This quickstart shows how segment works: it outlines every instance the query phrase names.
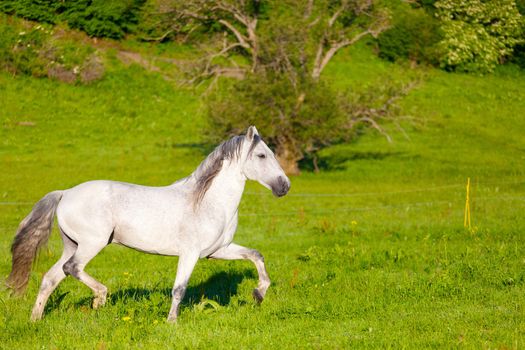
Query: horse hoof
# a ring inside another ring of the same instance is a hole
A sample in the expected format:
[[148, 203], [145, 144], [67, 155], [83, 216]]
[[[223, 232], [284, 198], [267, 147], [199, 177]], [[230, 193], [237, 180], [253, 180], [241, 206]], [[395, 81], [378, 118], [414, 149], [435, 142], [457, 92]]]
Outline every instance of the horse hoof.
[[93, 309], [97, 309], [103, 306], [105, 306], [104, 305], [106, 301], [106, 297], [104, 296], [105, 297], [100, 296], [102, 297], [95, 297], [93, 301], [92, 306]]
[[31, 323], [32, 322], [36, 322], [41, 320], [42, 319], [42, 315], [38, 315], [32, 314], [30, 318]]
[[259, 304], [263, 302], [264, 297], [260, 292], [258, 289], [254, 289], [252, 294], [255, 301]]

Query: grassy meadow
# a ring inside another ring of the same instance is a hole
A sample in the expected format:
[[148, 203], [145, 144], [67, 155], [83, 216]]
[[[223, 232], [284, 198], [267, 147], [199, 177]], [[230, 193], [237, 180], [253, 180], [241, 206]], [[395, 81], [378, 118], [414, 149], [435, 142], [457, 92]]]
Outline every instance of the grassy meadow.
[[[342, 87], [362, 88], [388, 78], [402, 80], [415, 74], [423, 76], [419, 85], [401, 104], [404, 114], [417, 120], [402, 124], [407, 135], [391, 126], [394, 143], [370, 130], [352, 143], [330, 147], [321, 153], [321, 173], [306, 172], [292, 179], [292, 191], [278, 200], [259, 184], [249, 183], [242, 202], [236, 242], [262, 251], [273, 283], [262, 306], [252, 302], [251, 291], [257, 284], [257, 273], [251, 262], [199, 261], [193, 274], [177, 325], [166, 324], [178, 258], [148, 255], [117, 246], [108, 246], [85, 269], [110, 289], [107, 305], [99, 310], [91, 310], [92, 291], [76, 280], [67, 277], [51, 297], [42, 322], [28, 322], [41, 278], [61, 254], [61, 242], [56, 231], [36, 262], [25, 297], [14, 298], [6, 291], [0, 291], [0, 349], [249, 348], [413, 348], [525, 349], [525, 117], [525, 73], [511, 66], [501, 67], [495, 74], [484, 76], [454, 74], [420, 68], [416, 70], [378, 60], [364, 44], [340, 54], [327, 69], [328, 79]], [[192, 172], [205, 155], [201, 134], [206, 122], [198, 91], [181, 86], [137, 65], [125, 66], [115, 61], [103, 80], [87, 86], [73, 86], [53, 81], [0, 73], [0, 277], [10, 273], [10, 245], [19, 221], [29, 212], [33, 203], [52, 190], [67, 188], [91, 179], [111, 179], [155, 186], [166, 185]], [[463, 228], [466, 178], [471, 177], [471, 229]]]

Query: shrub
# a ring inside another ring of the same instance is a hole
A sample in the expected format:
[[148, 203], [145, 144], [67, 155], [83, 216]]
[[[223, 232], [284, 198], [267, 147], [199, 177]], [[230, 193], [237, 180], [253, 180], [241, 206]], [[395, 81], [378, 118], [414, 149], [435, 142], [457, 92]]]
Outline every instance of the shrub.
[[0, 11], [9, 14], [15, 14], [20, 17], [31, 20], [48, 23], [56, 23], [56, 14], [62, 3], [61, 1], [49, 0], [3, 0], [0, 4]]
[[510, 62], [515, 64], [519, 66], [521, 68], [525, 68], [525, 44], [519, 44], [514, 47], [514, 48], [512, 56], [509, 59]]
[[380, 57], [393, 61], [404, 59], [408, 59], [420, 63], [425, 63], [435, 65], [439, 64], [439, 57], [437, 49], [437, 43], [441, 40], [441, 36], [438, 21], [421, 9], [402, 12], [396, 16], [392, 27], [388, 30], [382, 33], [378, 38], [379, 53]]
[[127, 33], [133, 32], [138, 22], [140, 15], [140, 9], [146, 0], [70, 0], [66, 1], [46, 0], [3, 0], [0, 4], [0, 11], [8, 14], [12, 14], [26, 19], [53, 24], [62, 21], [66, 22], [71, 28], [76, 28], [86, 32], [90, 36], [115, 38], [120, 39]]
[[416, 0], [413, 2], [411, 2], [412, 6], [415, 7], [420, 7], [422, 8], [429, 13], [432, 14], [435, 12], [435, 6], [434, 6], [437, 0]]
[[525, 0], [516, 0], [516, 4], [517, 8], [521, 15], [525, 15]]
[[514, 46], [523, 41], [523, 20], [514, 0], [494, 0], [490, 1], [474, 0], [457, 1], [453, 0], [440, 0], [435, 3], [437, 16], [442, 22], [444, 36], [439, 45], [443, 53], [441, 60], [441, 67], [450, 70], [486, 72], [491, 72], [503, 58], [511, 54]]
[[61, 18], [65, 21], [73, 28], [77, 28], [84, 31], [90, 36], [103, 37], [118, 39], [122, 38], [125, 34], [133, 31], [138, 22], [140, 8], [146, 0], [121, 0], [117, 1], [95, 0], [88, 1], [82, 0], [72, 0], [67, 3], [65, 11], [61, 14]]
[[[517, 64], [520, 68], [525, 68], [525, 43], [522, 43], [515, 46], [514, 49], [512, 56], [510, 57], [510, 61], [513, 63]], [[516, 0], [516, 5], [520, 14], [525, 17], [525, 0]]]

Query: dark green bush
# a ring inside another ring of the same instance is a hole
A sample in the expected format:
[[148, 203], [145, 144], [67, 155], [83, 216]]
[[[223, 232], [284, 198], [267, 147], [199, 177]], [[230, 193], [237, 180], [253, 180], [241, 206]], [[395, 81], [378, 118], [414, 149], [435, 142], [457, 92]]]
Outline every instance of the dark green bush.
[[50, 0], [2, 0], [0, 3], [0, 11], [9, 14], [14, 14], [23, 18], [40, 22], [51, 23], [56, 23], [57, 18], [56, 17], [57, 12], [62, 5], [62, 1]]
[[415, 9], [399, 13], [393, 20], [393, 26], [388, 30], [382, 33], [378, 38], [379, 56], [391, 61], [397, 61], [401, 59], [408, 59], [415, 62], [436, 65], [439, 63], [439, 56], [436, 45], [440, 40], [441, 36], [438, 21], [421, 9]]
[[434, 13], [435, 11], [435, 9], [434, 4], [435, 4], [437, 0], [417, 0], [411, 5], [414, 7], [421, 7], [424, 9], [429, 13]]
[[133, 32], [139, 20], [141, 7], [147, 0], [66, 0], [62, 1], [50, 0], [2, 0], [0, 3], [0, 11], [8, 14], [12, 14], [26, 19], [49, 23], [66, 22], [69, 26], [86, 32], [90, 36], [115, 38], [120, 39], [127, 33]]
[[66, 4], [66, 9], [60, 16], [70, 27], [79, 29], [85, 31], [89, 36], [104, 37], [118, 39], [122, 38], [126, 33], [132, 32], [137, 25], [141, 6], [144, 4], [145, 0], [121, 0], [117, 1], [95, 0], [90, 1], [80, 0], [69, 0]]
[[525, 69], [525, 44], [519, 44], [514, 47], [513, 53], [510, 57], [509, 61], [515, 64], [524, 69]]
[[[519, 44], [514, 47], [513, 53], [510, 58], [510, 61], [525, 69], [525, 44]], [[525, 16], [525, 0], [516, 0], [516, 3], [518, 10], [522, 16]]]
[[516, 5], [518, 9], [518, 10], [522, 16], [525, 15], [525, 0], [516, 0]]

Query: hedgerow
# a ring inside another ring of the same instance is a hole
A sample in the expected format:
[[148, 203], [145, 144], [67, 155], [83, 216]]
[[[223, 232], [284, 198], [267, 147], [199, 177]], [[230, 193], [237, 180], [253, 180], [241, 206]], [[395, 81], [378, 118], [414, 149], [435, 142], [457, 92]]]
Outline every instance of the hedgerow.
[[140, 15], [140, 10], [146, 0], [114, 0], [110, 1], [102, 0], [71, 0], [65, 1], [43, 0], [5, 0], [0, 3], [0, 11], [9, 14], [18, 16], [26, 19], [53, 24], [61, 22], [65, 22], [72, 28], [79, 29], [94, 37], [107, 37], [117, 39], [123, 38], [126, 33], [133, 32], [139, 21]]

